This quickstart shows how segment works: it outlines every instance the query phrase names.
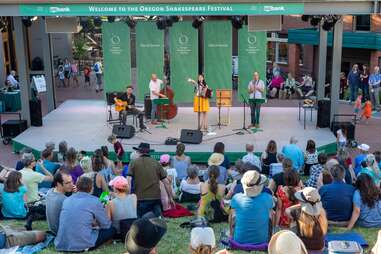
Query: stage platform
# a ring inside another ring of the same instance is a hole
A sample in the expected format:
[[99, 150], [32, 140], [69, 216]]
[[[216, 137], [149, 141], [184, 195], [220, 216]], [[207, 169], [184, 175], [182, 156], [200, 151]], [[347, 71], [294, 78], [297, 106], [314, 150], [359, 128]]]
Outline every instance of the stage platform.
[[[316, 129], [316, 111], [313, 112], [313, 118], [311, 122], [309, 112], [307, 113], [306, 130], [303, 126], [303, 121], [298, 121], [298, 108], [286, 108], [262, 107], [261, 116], [261, 130], [249, 133], [232, 130], [242, 128], [243, 116], [243, 107], [231, 107], [230, 112], [230, 126], [216, 127], [211, 127], [215, 135], [204, 135], [202, 144], [190, 144], [186, 145], [186, 153], [191, 157], [193, 162], [202, 163], [206, 162], [216, 142], [220, 141], [225, 143], [227, 156], [233, 161], [243, 155], [246, 143], [254, 144], [256, 153], [264, 151], [269, 140], [274, 139], [277, 143], [279, 152], [283, 145], [287, 144], [291, 136], [295, 136], [299, 141], [299, 145], [304, 149], [308, 139], [315, 140], [319, 149], [331, 153], [336, 150], [335, 137], [328, 128], [322, 129]], [[67, 141], [68, 145], [78, 150], [83, 150], [90, 153], [106, 144], [112, 152], [113, 146], [107, 142], [107, 138], [112, 132], [112, 125], [107, 122], [108, 113], [105, 102], [100, 100], [67, 100], [55, 110], [44, 117], [42, 127], [31, 127], [13, 139], [13, 148], [16, 153], [24, 147], [31, 147], [37, 154], [43, 150], [46, 142], [53, 141], [58, 149], [58, 143], [63, 140]], [[171, 153], [175, 152], [175, 146], [163, 145], [167, 137], [179, 138], [181, 129], [197, 129], [197, 115], [191, 107], [180, 107], [176, 117], [167, 124], [168, 129], [156, 128], [148, 123], [147, 127], [152, 134], [137, 132], [133, 138], [121, 140], [127, 152], [125, 159], [127, 161], [132, 148], [142, 142], [147, 142], [151, 144], [151, 148], [155, 150], [154, 155], [158, 156], [163, 153]], [[209, 125], [217, 124], [218, 116], [218, 111], [217, 107], [212, 107], [209, 116]], [[250, 116], [248, 107], [246, 113], [246, 121], [249, 122]], [[222, 109], [222, 117], [226, 117], [228, 109]], [[127, 120], [132, 124], [132, 119]], [[114, 112], [115, 118], [118, 112]]]

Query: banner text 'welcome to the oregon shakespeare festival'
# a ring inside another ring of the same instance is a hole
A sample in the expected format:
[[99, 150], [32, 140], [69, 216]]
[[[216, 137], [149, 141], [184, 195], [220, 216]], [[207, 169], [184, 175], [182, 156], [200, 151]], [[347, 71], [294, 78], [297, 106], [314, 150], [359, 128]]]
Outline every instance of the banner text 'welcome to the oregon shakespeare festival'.
[[111, 12], [109, 13], [118, 12], [210, 12], [227, 11], [225, 12], [233, 11], [233, 6], [212, 6], [210, 5], [204, 6], [150, 6], [140, 5], [142, 6], [88, 6], [90, 12]]

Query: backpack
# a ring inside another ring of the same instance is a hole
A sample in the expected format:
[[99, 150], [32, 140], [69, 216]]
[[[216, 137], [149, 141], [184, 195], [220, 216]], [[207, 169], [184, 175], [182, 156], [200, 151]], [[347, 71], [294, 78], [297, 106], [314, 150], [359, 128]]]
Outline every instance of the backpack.
[[99, 72], [99, 65], [97, 62], [94, 66], [94, 70], [95, 72]]
[[220, 200], [218, 200], [215, 196], [214, 198], [210, 203], [206, 205], [205, 214], [206, 219], [210, 222], [213, 223], [226, 222], [228, 219], [228, 215], [223, 209], [221, 206]]

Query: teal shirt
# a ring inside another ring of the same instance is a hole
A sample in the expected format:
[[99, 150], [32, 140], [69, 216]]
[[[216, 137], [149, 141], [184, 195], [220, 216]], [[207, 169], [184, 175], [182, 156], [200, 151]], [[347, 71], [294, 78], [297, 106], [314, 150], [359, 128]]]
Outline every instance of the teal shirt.
[[358, 175], [362, 174], [366, 174], [370, 176], [375, 184], [375, 185], [379, 186], [380, 182], [380, 180], [381, 176], [376, 174], [372, 169], [368, 168], [362, 168]]
[[4, 189], [1, 190], [2, 196], [2, 203], [3, 203], [1, 211], [4, 217], [9, 218], [25, 218], [27, 214], [27, 211], [24, 200], [24, 196], [25, 196], [27, 191], [26, 187], [22, 185], [17, 192], [11, 193], [4, 191]]
[[[44, 166], [53, 176], [56, 172], [60, 167], [61, 166], [57, 163], [52, 162], [48, 160], [44, 160], [43, 163]], [[44, 181], [38, 185], [39, 189], [42, 188], [51, 188], [52, 186], [52, 182], [46, 182]], [[43, 173], [39, 164], [37, 164], [36, 167], [36, 172]]]

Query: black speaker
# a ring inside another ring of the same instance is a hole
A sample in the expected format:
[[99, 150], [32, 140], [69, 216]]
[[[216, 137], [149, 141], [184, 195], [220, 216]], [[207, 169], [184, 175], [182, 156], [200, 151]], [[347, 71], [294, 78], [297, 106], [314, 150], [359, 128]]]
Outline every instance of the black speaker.
[[41, 101], [42, 100], [30, 100], [29, 103], [30, 109], [31, 125], [34, 126], [41, 126], [43, 125], [42, 118]]
[[330, 107], [331, 105], [330, 100], [319, 100], [318, 103], [317, 122], [317, 127], [321, 128], [325, 128], [330, 127]]
[[351, 122], [346, 122], [334, 121], [333, 123], [332, 121], [331, 129], [335, 136], [337, 135], [337, 130], [341, 128], [342, 130], [343, 128], [343, 132], [346, 132], [346, 136], [348, 140], [355, 140], [355, 125]]
[[6, 137], [11, 137], [11, 138], [15, 137], [25, 130], [27, 129], [27, 121], [25, 120], [8, 120], [2, 124], [3, 136]]
[[202, 141], [202, 137], [203, 135], [201, 131], [199, 130], [182, 129], [181, 132], [180, 141], [183, 143], [196, 144], [200, 144]]
[[135, 134], [135, 130], [134, 126], [130, 125], [115, 125], [114, 124], [112, 133], [118, 138], [124, 138], [128, 139], [132, 138]]
[[152, 102], [150, 98], [150, 95], [145, 95], [144, 104], [144, 111], [146, 119], [151, 119]]

